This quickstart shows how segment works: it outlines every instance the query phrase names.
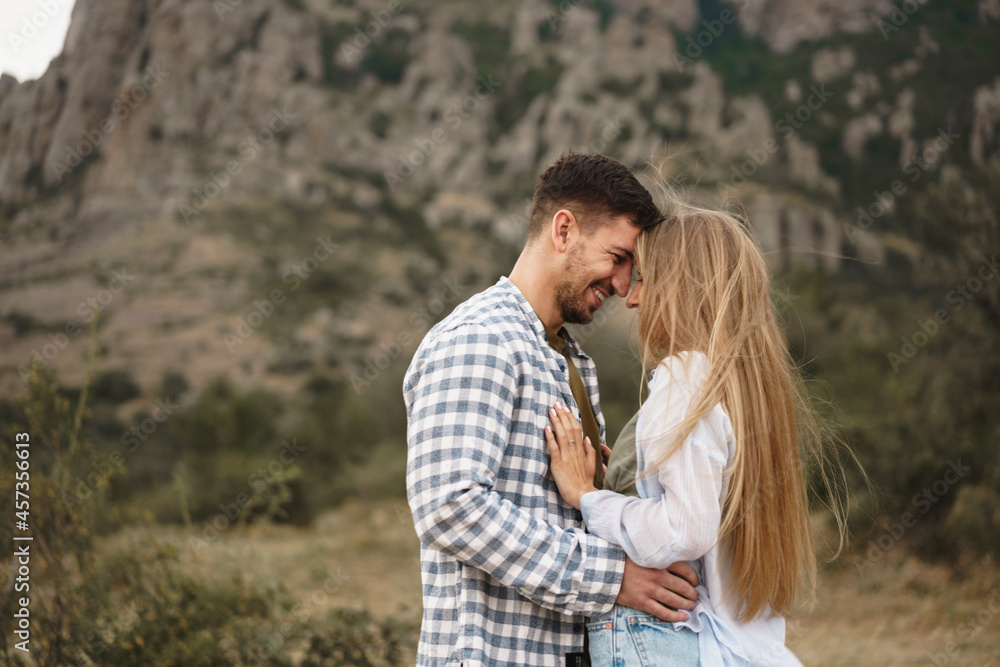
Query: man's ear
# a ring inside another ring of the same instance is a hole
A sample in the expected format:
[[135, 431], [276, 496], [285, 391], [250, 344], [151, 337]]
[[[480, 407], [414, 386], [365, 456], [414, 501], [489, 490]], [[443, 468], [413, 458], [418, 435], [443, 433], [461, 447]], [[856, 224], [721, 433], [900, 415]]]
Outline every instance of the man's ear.
[[579, 228], [574, 214], [569, 209], [560, 209], [553, 216], [550, 226], [550, 231], [551, 241], [556, 251], [560, 253], [566, 252], [572, 241], [574, 241], [579, 234]]

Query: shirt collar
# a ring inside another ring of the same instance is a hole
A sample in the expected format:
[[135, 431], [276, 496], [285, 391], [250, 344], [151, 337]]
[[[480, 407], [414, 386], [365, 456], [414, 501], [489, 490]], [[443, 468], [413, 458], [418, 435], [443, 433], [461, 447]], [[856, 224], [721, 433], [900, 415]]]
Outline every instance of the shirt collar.
[[591, 359], [579, 346], [566, 327], [562, 327], [559, 332], [551, 332], [543, 323], [528, 301], [513, 282], [503, 275], [498, 281], [497, 286], [510, 294], [514, 299], [539, 340], [546, 345], [550, 346], [550, 341], [556, 343], [555, 347], [561, 354], [564, 346], [574, 356], [586, 359]]
[[561, 354], [562, 354], [565, 347], [568, 341], [566, 337], [561, 334], [567, 334], [565, 327], [561, 328], [559, 333], [554, 332], [543, 323], [542, 322], [548, 344], [551, 347]]

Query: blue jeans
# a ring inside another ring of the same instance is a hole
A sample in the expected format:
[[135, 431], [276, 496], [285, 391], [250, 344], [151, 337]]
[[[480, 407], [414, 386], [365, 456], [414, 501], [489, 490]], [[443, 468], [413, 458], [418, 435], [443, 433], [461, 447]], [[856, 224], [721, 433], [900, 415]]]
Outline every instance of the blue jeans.
[[698, 634], [687, 628], [677, 628], [671, 623], [664, 622], [649, 614], [629, 607], [615, 605], [612, 610], [587, 624], [591, 660], [593, 667], [648, 667], [659, 666], [682, 667], [699, 667], [699, 655]]

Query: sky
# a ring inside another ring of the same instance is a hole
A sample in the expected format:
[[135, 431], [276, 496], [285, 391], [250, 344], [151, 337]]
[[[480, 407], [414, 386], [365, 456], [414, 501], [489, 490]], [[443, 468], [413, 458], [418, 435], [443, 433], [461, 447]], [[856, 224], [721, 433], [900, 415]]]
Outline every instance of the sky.
[[38, 78], [45, 72], [51, 59], [61, 52], [69, 24], [71, 12], [76, 0], [3, 0], [3, 10], [0, 14], [0, 72], [13, 75], [20, 81]]

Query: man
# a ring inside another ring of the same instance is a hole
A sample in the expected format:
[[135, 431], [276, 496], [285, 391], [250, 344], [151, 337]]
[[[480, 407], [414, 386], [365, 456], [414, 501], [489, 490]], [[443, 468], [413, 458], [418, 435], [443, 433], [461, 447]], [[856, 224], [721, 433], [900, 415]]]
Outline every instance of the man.
[[634, 247], [640, 230], [660, 223], [662, 219], [649, 194], [622, 163], [600, 155], [570, 153], [545, 171], [536, 189], [526, 245], [509, 277], [465, 302], [429, 332], [417, 350], [403, 382], [408, 419], [407, 492], [421, 546], [424, 609], [418, 656], [418, 665], [584, 665], [585, 618], [608, 611], [615, 602], [644, 610], [666, 621], [684, 620], [696, 597], [694, 571], [684, 563], [665, 571], [644, 569], [628, 560], [620, 548], [586, 532], [579, 512], [563, 502], [548, 469], [548, 454], [543, 432], [550, 408], [558, 401], [573, 408], [594, 443], [604, 443], [604, 421], [599, 407], [596, 368], [563, 328], [563, 323], [589, 323], [606, 297], [627, 295], [630, 286]]

